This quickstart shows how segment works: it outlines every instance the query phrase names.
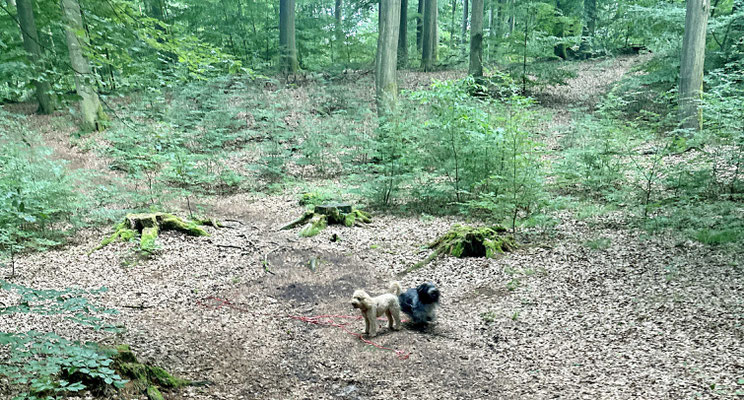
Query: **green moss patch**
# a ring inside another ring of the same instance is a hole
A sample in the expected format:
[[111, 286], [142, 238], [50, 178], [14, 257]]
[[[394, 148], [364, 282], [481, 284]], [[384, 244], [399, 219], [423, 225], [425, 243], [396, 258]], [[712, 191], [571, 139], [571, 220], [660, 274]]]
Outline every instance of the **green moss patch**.
[[345, 203], [333, 203], [315, 206], [313, 211], [307, 211], [299, 218], [282, 227], [280, 230], [286, 230], [298, 227], [302, 227], [299, 232], [299, 236], [308, 237], [315, 236], [329, 225], [334, 224], [350, 227], [366, 224], [371, 222], [371, 215], [359, 209], [354, 208], [350, 205]]
[[138, 234], [140, 237], [140, 249], [147, 253], [152, 253], [156, 247], [156, 240], [160, 231], [169, 230], [175, 230], [193, 236], [208, 236], [208, 234], [201, 226], [208, 225], [217, 227], [221, 225], [217, 221], [209, 219], [202, 220], [188, 221], [167, 213], [144, 213], [140, 214], [129, 214], [119, 223], [114, 228], [114, 233], [107, 237], [96, 247], [89, 254], [96, 251], [117, 240], [128, 241], [132, 241]]
[[142, 363], [138, 361], [128, 345], [122, 345], [112, 348], [105, 348], [103, 349], [114, 361], [113, 367], [118, 371], [121, 376], [129, 380], [123, 389], [125, 393], [137, 394], [138, 396], [144, 393], [151, 400], [162, 400], [163, 396], [160, 390], [171, 390], [186, 386], [191, 385], [191, 381], [175, 377], [160, 367]]
[[506, 233], [506, 229], [500, 226], [482, 227], [473, 227], [469, 226], [455, 225], [451, 230], [428, 245], [427, 247], [433, 250], [432, 253], [423, 260], [415, 264], [406, 270], [404, 274], [422, 267], [441, 255], [448, 255], [460, 258], [469, 257], [481, 257], [492, 258], [504, 252], [510, 252], [516, 249], [517, 245], [513, 237]]

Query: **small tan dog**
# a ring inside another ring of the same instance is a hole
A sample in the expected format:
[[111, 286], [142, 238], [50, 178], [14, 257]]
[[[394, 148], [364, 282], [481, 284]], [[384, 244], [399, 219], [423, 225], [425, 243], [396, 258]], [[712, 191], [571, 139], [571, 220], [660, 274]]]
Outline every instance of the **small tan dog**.
[[389, 327], [394, 330], [401, 330], [400, 311], [400, 306], [398, 300], [398, 296], [401, 292], [402, 288], [399, 282], [391, 282], [387, 293], [374, 297], [369, 296], [364, 290], [356, 290], [350, 302], [353, 307], [360, 309], [365, 321], [365, 333], [372, 337], [376, 336], [378, 327], [376, 318], [386, 314]]

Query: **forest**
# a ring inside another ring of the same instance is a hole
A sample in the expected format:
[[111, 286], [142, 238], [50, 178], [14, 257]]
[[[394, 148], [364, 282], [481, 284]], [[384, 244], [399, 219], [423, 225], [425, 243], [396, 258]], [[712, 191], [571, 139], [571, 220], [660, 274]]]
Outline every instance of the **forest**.
[[640, 399], [744, 399], [744, 0], [0, 0], [0, 398], [13, 400], [340, 399]]

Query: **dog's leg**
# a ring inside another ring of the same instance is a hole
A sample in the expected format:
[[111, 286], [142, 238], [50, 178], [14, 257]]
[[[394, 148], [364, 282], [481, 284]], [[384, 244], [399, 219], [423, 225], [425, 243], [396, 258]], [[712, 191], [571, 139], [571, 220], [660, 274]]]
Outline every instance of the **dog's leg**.
[[368, 314], [369, 313], [363, 312], [363, 315], [365, 323], [365, 328], [364, 332], [365, 334], [369, 334], [370, 330], [370, 322]]
[[391, 328], [394, 330], [401, 330], [400, 309], [396, 307], [392, 309], [391, 313], [392, 317], [392, 320], [390, 314], [388, 317], [391, 322]]
[[377, 335], [377, 331], [376, 310], [373, 308], [368, 310], [365, 316], [365, 320], [368, 321], [369, 326], [369, 330], [368, 331], [369, 337], [373, 337]]
[[393, 321], [393, 315], [390, 309], [389, 309], [387, 310], [386, 311], [386, 316], [388, 320], [388, 327], [392, 330], [394, 326]]

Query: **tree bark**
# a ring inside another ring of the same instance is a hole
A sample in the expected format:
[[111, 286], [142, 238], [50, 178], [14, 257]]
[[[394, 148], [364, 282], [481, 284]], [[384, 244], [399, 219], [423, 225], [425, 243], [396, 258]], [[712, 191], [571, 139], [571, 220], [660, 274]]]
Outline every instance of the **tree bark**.
[[436, 15], [435, 11], [436, 7], [436, 0], [425, 0], [424, 10], [422, 44], [422, 60], [421, 65], [423, 71], [427, 72], [433, 70], [434, 58], [434, 50], [436, 37], [435, 33], [436, 27]]
[[417, 33], [416, 38], [417, 50], [422, 53], [423, 33], [423, 21], [424, 5], [426, 0], [418, 0], [417, 15], [418, 13], [417, 20]]
[[281, 58], [280, 67], [283, 73], [287, 75], [296, 74], [299, 67], [297, 55], [295, 36], [295, 0], [280, 0], [280, 10], [279, 8], [280, 20], [279, 33]]
[[335, 3], [334, 13], [335, 23], [334, 27], [337, 45], [340, 47], [344, 39], [343, 35], [342, 16], [342, 0], [336, 0]]
[[396, 78], [397, 56], [397, 50], [400, 18], [401, 4], [401, 0], [380, 0], [379, 7], [379, 24], [377, 49], [375, 64], [376, 99], [378, 115], [381, 117], [389, 113], [394, 110], [397, 99], [397, 85]]
[[699, 105], [702, 96], [703, 86], [703, 73], [705, 50], [706, 30], [710, 8], [710, 0], [687, 0], [687, 6], [681, 60], [681, 65], [679, 87], [679, 112], [680, 124], [682, 128], [698, 131], [702, 129], [702, 110]]
[[596, 14], [597, 0], [584, 0], [584, 11], [585, 25], [587, 29], [588, 36], [594, 36], [596, 27]]
[[456, 36], [455, 31], [456, 33], [456, 15], [458, 0], [452, 0], [451, 4], [452, 4], [451, 22], [450, 31], [450, 48], [455, 49]]
[[469, 11], [468, 0], [464, 0], [463, 14], [462, 27], [462, 44], [466, 43], [467, 39], [468, 23], [468, 15]]
[[433, 31], [432, 54], [433, 60], [435, 63], [438, 59], [438, 45], [439, 41], [438, 18], [438, 0], [434, 0], [433, 5], [434, 5], [433, 12], [434, 10], [433, 24], [433, 28], [432, 26]]
[[400, 19], [399, 23], [398, 46], [398, 54], [397, 58], [398, 68], [404, 68], [407, 66], [408, 56], [407, 28], [408, 8], [408, 0], [400, 0]]
[[[39, 75], [44, 68], [43, 61], [44, 59], [42, 50], [39, 44], [38, 33], [34, 17], [32, 0], [18, 0], [16, 5], [24, 48], [29, 55], [30, 60]], [[37, 99], [39, 102], [38, 112], [42, 114], [48, 114], [54, 111], [55, 105], [55, 100], [51, 92], [51, 86], [48, 81], [35, 79], [34, 83]]]
[[77, 93], [80, 98], [81, 128], [86, 131], [103, 129], [102, 123], [106, 118], [98, 95], [92, 85], [95, 80], [88, 60], [83, 53], [83, 48], [88, 45], [87, 36], [78, 32], [84, 32], [80, 7], [77, 0], [61, 0], [66, 38], [71, 65], [73, 69]]
[[483, 77], [483, 72], [482, 58], [483, 52], [483, 28], [484, 6], [484, 0], [472, 0], [471, 19], [470, 53], [469, 74], [475, 77]]

